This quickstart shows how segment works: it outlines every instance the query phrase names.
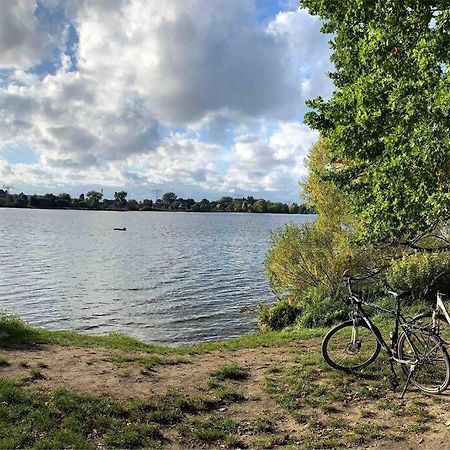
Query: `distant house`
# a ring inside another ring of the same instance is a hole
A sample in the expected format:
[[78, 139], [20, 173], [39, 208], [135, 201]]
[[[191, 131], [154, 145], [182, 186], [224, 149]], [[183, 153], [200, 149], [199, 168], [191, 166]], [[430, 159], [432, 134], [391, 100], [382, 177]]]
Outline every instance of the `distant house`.
[[6, 198], [8, 194], [8, 191], [6, 190], [0, 189], [0, 198]]

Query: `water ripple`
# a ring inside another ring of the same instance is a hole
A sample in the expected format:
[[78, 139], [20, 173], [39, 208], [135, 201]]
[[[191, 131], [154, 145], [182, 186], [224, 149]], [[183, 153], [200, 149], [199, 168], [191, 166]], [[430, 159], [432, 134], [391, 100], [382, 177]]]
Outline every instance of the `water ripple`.
[[[263, 272], [263, 263], [271, 230], [288, 222], [305, 222], [313, 217], [283, 215], [143, 213], [0, 209], [0, 229], [7, 230], [8, 238], [0, 240], [0, 299], [3, 311], [18, 314], [31, 323], [53, 329], [71, 329], [97, 334], [115, 331], [127, 333], [148, 342], [174, 343], [204, 341], [235, 336], [254, 330], [256, 325], [254, 313], [257, 304], [273, 300]], [[128, 233], [114, 233], [113, 228], [119, 224], [128, 228]]]

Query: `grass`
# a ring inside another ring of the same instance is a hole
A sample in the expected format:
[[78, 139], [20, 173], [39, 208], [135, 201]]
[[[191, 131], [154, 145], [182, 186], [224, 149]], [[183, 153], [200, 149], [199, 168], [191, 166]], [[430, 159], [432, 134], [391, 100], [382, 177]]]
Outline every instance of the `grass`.
[[[108, 354], [100, 359], [89, 360], [90, 365], [104, 360], [114, 365], [111, 370], [125, 385], [134, 377], [143, 382], [143, 377], [135, 374], [152, 375], [157, 366], [196, 363], [195, 355], [221, 349], [220, 356], [211, 355], [217, 370], [205, 369], [204, 381], [189, 396], [173, 390], [162, 395], [151, 394], [139, 400], [123, 402], [102, 397], [78, 393], [67, 389], [43, 390], [42, 383], [33, 383], [46, 375], [51, 379], [51, 369], [44, 363], [33, 363], [33, 367], [26, 361], [17, 364], [28, 370], [23, 380], [0, 379], [0, 448], [163, 448], [176, 444], [184, 448], [245, 448], [266, 449], [278, 447], [308, 449], [365, 447], [396, 443], [404, 437], [403, 429], [408, 429], [408, 437], [419, 436], [437, 425], [437, 418], [432, 413], [433, 399], [417, 397], [401, 401], [390, 390], [386, 379], [389, 374], [385, 359], [381, 358], [372, 366], [357, 374], [348, 374], [332, 370], [323, 363], [319, 345], [288, 346], [283, 349], [282, 344], [324, 334], [322, 330], [294, 331], [251, 335], [222, 342], [180, 347], [168, 347], [148, 345], [122, 335], [112, 335], [96, 337], [67, 332], [54, 332], [33, 328], [14, 318], [0, 316], [0, 330], [9, 336], [2, 346], [31, 346], [38, 343], [92, 347], [98, 346], [149, 353]], [[232, 362], [236, 349], [279, 346], [286, 357], [264, 362], [264, 366], [258, 364], [258, 373], [246, 362], [244, 366]], [[268, 402], [251, 414], [256, 399]], [[448, 408], [448, 400], [440, 399], [439, 408]], [[159, 371], [157, 382], [165, 383], [162, 375], [167, 371]]]
[[92, 347], [100, 347], [123, 350], [139, 351], [158, 354], [182, 354], [189, 355], [202, 354], [218, 350], [228, 350], [233, 351], [245, 348], [268, 347], [275, 347], [288, 342], [299, 341], [311, 337], [323, 336], [326, 330], [321, 328], [276, 332], [257, 333], [223, 341], [203, 343], [198, 345], [164, 346], [147, 344], [129, 336], [119, 333], [113, 333], [101, 336], [95, 336], [69, 331], [52, 331], [41, 328], [32, 327], [15, 316], [0, 315], [0, 330], [4, 335], [1, 340], [0, 347], [16, 347], [21, 345], [48, 344], [65, 346]]
[[45, 379], [45, 377], [43, 373], [38, 369], [32, 369], [29, 374], [23, 378], [23, 381], [33, 381]]
[[303, 448], [325, 448], [366, 447], [378, 442], [397, 442], [406, 438], [401, 432], [395, 432], [389, 417], [393, 420], [401, 420], [403, 427], [419, 435], [429, 429], [428, 425], [435, 417], [429, 412], [430, 403], [419, 401], [400, 401], [397, 394], [392, 395], [387, 379], [389, 372], [387, 363], [381, 358], [371, 366], [357, 373], [347, 374], [332, 370], [323, 363], [320, 350], [316, 349], [297, 358], [295, 366], [289, 368], [277, 366], [277, 370], [268, 370], [265, 382], [265, 391], [300, 424], [306, 427]]
[[240, 439], [237, 435], [238, 427], [238, 423], [231, 419], [223, 419], [219, 417], [211, 417], [205, 420], [194, 419], [179, 427], [180, 434], [184, 441], [190, 441], [194, 443], [209, 444], [223, 443], [227, 447], [233, 448], [242, 445]]
[[0, 367], [6, 367], [10, 365], [10, 364], [7, 360], [6, 358], [0, 356]]
[[41, 392], [29, 387], [24, 387], [15, 381], [0, 379], [0, 448], [18, 448], [31, 447], [40, 449], [51, 448], [94, 448], [99, 442], [114, 447], [126, 448], [137, 447], [154, 447], [162, 445], [163, 439], [159, 425], [147, 420], [147, 416], [139, 414], [133, 408], [85, 394], [80, 394], [64, 389], [59, 389], [49, 393]]
[[[184, 422], [186, 428], [183, 436], [190, 436], [197, 440], [207, 442], [231, 442], [233, 436], [229, 433], [237, 426], [228, 421], [213, 420], [196, 429], [194, 424], [203, 420], [191, 418], [201, 413], [213, 411], [220, 406], [216, 400], [209, 398], [190, 398], [173, 392], [148, 400], [140, 400], [127, 403], [117, 402], [91, 395], [78, 393], [62, 388], [49, 392], [40, 391], [29, 385], [25, 386], [16, 380], [0, 379], [0, 448], [18, 448], [31, 447], [39, 449], [56, 448], [90, 448], [101, 447], [126, 448], [160, 448], [167, 442], [164, 430]], [[35, 373], [31, 378], [37, 379]]]
[[210, 376], [217, 379], [222, 381], [227, 380], [235, 380], [240, 381], [248, 379], [249, 375], [249, 370], [235, 363], [226, 365], [221, 367], [210, 373]]

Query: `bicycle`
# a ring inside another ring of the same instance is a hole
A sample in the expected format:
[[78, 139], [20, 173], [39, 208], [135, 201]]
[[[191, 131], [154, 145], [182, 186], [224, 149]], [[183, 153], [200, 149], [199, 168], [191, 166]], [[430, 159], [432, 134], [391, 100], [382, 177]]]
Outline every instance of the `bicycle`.
[[[432, 310], [418, 315], [413, 318], [411, 322], [421, 323], [425, 325], [438, 335], [448, 344], [450, 344], [450, 314], [447, 310], [444, 303], [445, 294], [444, 294], [438, 290], [436, 296], [436, 302]], [[448, 274], [448, 271], [444, 271], [439, 274], [430, 285], [429, 288], [435, 285], [441, 277]]]
[[[409, 292], [398, 293], [389, 291], [396, 299], [396, 310], [390, 310], [373, 303], [363, 301], [362, 294], [355, 291], [352, 286], [352, 281], [359, 281], [363, 279], [345, 275], [347, 287], [349, 292], [349, 300], [353, 308], [351, 319], [340, 324], [331, 329], [325, 337], [322, 346], [322, 353], [325, 360], [331, 367], [347, 372], [357, 371], [374, 363], [382, 348], [387, 355], [389, 364], [392, 374], [390, 378], [391, 384], [394, 391], [399, 385], [398, 377], [394, 367], [394, 363], [400, 365], [407, 378], [401, 397], [402, 399], [410, 383], [427, 393], [434, 394], [442, 393], [450, 384], [450, 360], [445, 344], [442, 339], [429, 328], [419, 322], [413, 323], [408, 322], [401, 312], [401, 300], [409, 296]], [[364, 310], [363, 304], [390, 315], [395, 319], [395, 324], [392, 332], [390, 346], [386, 342], [377, 326], [373, 323]], [[439, 381], [432, 381], [435, 377]]]

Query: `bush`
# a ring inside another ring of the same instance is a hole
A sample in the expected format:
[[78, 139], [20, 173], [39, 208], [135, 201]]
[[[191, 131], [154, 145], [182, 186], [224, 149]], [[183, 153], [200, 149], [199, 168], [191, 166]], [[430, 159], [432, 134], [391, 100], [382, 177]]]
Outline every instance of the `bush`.
[[450, 270], [450, 252], [441, 252], [439, 253], [422, 253], [406, 254], [399, 259], [393, 262], [386, 275], [387, 283], [396, 290], [411, 290], [413, 299], [422, 299], [434, 302], [437, 289], [446, 294], [450, 294], [450, 278], [449, 274], [440, 278], [438, 283], [424, 296], [425, 289], [433, 282], [440, 273]]
[[265, 331], [274, 330], [280, 330], [286, 327], [294, 324], [301, 311], [301, 309], [296, 306], [291, 304], [286, 301], [277, 301], [274, 306], [260, 305], [258, 309], [258, 324], [261, 330]]
[[[259, 324], [262, 329], [280, 329], [283, 323], [290, 325], [296, 322], [304, 326], [325, 326], [342, 319], [348, 314], [347, 293], [342, 277], [344, 271], [348, 269], [352, 275], [365, 275], [375, 266], [384, 264], [384, 260], [391, 258], [391, 251], [360, 246], [352, 241], [353, 234], [347, 227], [324, 227], [317, 223], [300, 225], [290, 224], [273, 232], [271, 238], [271, 245], [266, 257], [266, 271], [272, 291], [279, 300], [271, 310], [266, 308], [261, 309], [259, 315]], [[377, 286], [362, 282], [357, 289], [365, 291], [370, 289], [376, 293]]]
[[295, 302], [299, 300], [308, 289], [323, 286], [327, 294], [333, 298], [341, 289], [342, 283], [342, 273], [348, 267], [352, 252], [348, 239], [344, 233], [338, 233], [319, 229], [314, 224], [298, 225], [290, 224], [273, 232], [271, 238], [271, 245], [266, 257], [266, 272], [272, 289], [277, 297]]
[[302, 311], [297, 320], [298, 325], [309, 328], [312, 327], [329, 326], [337, 322], [345, 320], [349, 317], [350, 307], [347, 301], [347, 296], [342, 292], [338, 297], [332, 298], [321, 293], [320, 288], [307, 290], [301, 301]]

